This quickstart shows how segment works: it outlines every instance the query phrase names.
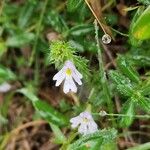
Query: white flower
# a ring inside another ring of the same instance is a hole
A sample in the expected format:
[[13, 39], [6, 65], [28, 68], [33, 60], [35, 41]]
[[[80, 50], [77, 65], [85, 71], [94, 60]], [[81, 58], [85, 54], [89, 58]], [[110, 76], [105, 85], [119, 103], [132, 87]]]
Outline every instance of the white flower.
[[80, 115], [71, 119], [70, 122], [72, 123], [71, 127], [74, 128], [78, 127], [78, 132], [84, 135], [96, 132], [98, 130], [98, 126], [97, 125], [93, 119], [93, 118], [91, 114], [89, 112], [85, 111], [85, 112], [80, 113]]
[[71, 91], [76, 93], [77, 91], [77, 87], [75, 83], [74, 82], [74, 81], [78, 83], [80, 85], [82, 85], [81, 78], [82, 80], [82, 75], [76, 68], [73, 63], [69, 60], [67, 60], [64, 65], [62, 69], [53, 77], [53, 80], [56, 80], [56, 84], [54, 85], [59, 86], [64, 80], [64, 84], [63, 89], [64, 93], [67, 93]]

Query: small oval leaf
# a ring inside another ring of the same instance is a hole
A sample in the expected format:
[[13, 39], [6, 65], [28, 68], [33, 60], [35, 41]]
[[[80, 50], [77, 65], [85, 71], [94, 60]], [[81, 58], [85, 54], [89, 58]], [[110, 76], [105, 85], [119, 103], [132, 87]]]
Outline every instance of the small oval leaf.
[[132, 116], [135, 114], [134, 109], [134, 105], [135, 107], [134, 102], [135, 101], [132, 101], [131, 99], [127, 101], [123, 106], [121, 111], [121, 115], [122, 114], [127, 116], [122, 116], [119, 122], [119, 125], [122, 127], [127, 127], [131, 125], [133, 121], [134, 117]]

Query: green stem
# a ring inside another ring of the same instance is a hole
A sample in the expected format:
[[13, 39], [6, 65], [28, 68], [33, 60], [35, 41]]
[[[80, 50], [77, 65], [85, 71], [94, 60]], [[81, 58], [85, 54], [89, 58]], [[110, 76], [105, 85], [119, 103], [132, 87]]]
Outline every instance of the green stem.
[[[132, 115], [118, 114], [111, 114], [113, 113], [107, 114], [107, 112], [104, 116], [108, 116], [121, 117], [132, 117], [146, 119], [150, 119], [150, 115]], [[102, 115], [99, 113], [91, 113], [94, 115], [98, 115], [102, 116], [104, 115]]]
[[150, 142], [137, 146], [130, 148], [126, 149], [129, 150], [150, 150]]
[[5, 0], [2, 0], [0, 3], [0, 16], [1, 16], [4, 8]]
[[37, 84], [39, 80], [38, 81], [39, 77], [39, 70], [38, 59], [38, 55], [39, 55], [37, 50], [36, 52], [36, 49], [40, 33], [40, 31], [42, 23], [44, 16], [45, 10], [46, 12], [46, 7], [48, 3], [48, 0], [45, 0], [43, 8], [40, 16], [39, 21], [37, 25], [36, 36], [32, 51], [31, 56], [29, 62], [29, 66], [31, 66], [33, 62], [33, 61], [35, 57], [35, 77], [34, 78], [35, 84]]
[[113, 111], [113, 105], [111, 99], [110, 91], [109, 90], [107, 81], [106, 76], [104, 69], [104, 66], [102, 57], [102, 53], [99, 42], [98, 33], [98, 27], [96, 19], [94, 23], [95, 25], [95, 36], [97, 45], [98, 53], [98, 57], [100, 72], [100, 78], [103, 91], [104, 95], [105, 95], [109, 111], [109, 113], [112, 113]]
[[118, 34], [123, 35], [121, 36], [129, 37], [129, 35], [121, 32], [113, 28], [111, 28], [112, 30]]

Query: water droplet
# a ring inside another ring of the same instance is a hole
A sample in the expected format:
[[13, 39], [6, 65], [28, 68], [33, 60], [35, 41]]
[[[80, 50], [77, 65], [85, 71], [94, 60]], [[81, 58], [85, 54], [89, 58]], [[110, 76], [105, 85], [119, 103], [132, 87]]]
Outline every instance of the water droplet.
[[106, 111], [103, 110], [99, 112], [99, 115], [103, 117], [107, 115]]
[[105, 44], [109, 44], [111, 42], [111, 38], [110, 35], [106, 34], [105, 33], [102, 37], [102, 42]]

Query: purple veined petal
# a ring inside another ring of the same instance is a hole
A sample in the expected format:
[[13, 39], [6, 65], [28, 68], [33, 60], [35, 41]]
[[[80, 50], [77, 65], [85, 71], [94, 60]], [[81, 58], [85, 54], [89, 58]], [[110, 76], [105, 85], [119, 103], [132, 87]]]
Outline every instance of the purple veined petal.
[[71, 91], [76, 93], [77, 92], [77, 88], [72, 78], [73, 77], [67, 76], [66, 77], [64, 84], [64, 88], [63, 89], [64, 93], [68, 93], [71, 89]]
[[64, 66], [59, 72], [54, 75], [53, 80], [58, 80], [60, 77], [61, 76], [64, 74], [65, 74]]
[[82, 118], [81, 120], [80, 116], [76, 116], [78, 117], [75, 117], [71, 119], [70, 120], [71, 124], [72, 123], [71, 127], [73, 128], [77, 128], [75, 127], [79, 126], [80, 122], [81, 124]]
[[73, 72], [72, 75], [73, 79], [80, 85], [82, 85], [82, 82], [80, 78]]
[[81, 124], [78, 129], [78, 132], [85, 135], [88, 134], [88, 128], [86, 124], [82, 123]]

